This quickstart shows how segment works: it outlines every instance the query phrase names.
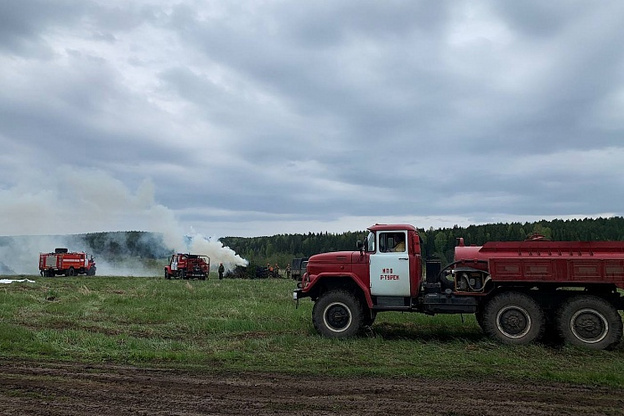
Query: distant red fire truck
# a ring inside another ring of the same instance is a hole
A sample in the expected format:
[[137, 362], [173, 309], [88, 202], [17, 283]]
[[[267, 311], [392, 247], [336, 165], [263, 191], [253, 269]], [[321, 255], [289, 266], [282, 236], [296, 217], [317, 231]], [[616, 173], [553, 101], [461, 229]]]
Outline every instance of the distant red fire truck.
[[208, 277], [210, 270], [210, 258], [205, 255], [177, 253], [170, 257], [169, 264], [164, 269], [165, 279], [178, 278], [184, 279], [197, 278], [204, 281]]
[[82, 275], [94, 276], [96, 273], [96, 265], [93, 256], [89, 256], [84, 252], [68, 252], [68, 248], [58, 248], [52, 253], [40, 253], [39, 262], [40, 276], [52, 277], [59, 275], [71, 276]]

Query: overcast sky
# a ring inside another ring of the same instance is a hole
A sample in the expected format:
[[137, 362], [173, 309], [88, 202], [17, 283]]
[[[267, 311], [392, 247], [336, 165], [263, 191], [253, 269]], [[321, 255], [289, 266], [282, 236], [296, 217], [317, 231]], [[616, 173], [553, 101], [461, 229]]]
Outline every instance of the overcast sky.
[[409, 222], [421, 228], [544, 219], [624, 215], [624, 3], [620, 1], [312, 1], [6, 0], [0, 4], [0, 235], [57, 234], [125, 230], [163, 231], [170, 225], [212, 236], [255, 236], [285, 233], [361, 231], [375, 222]]

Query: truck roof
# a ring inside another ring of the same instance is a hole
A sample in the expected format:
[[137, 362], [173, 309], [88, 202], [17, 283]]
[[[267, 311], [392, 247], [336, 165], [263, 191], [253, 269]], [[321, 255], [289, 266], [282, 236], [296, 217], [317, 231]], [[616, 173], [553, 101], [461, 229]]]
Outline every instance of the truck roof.
[[413, 225], [409, 224], [375, 224], [368, 228], [368, 230], [373, 231], [386, 231], [401, 230], [416, 231], [416, 229]]

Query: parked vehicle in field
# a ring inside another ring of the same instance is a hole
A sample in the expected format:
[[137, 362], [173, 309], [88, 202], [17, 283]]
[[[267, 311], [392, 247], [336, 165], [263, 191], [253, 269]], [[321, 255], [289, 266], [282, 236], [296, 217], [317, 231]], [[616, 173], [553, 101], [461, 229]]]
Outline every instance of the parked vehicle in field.
[[52, 277], [59, 275], [71, 276], [82, 275], [94, 276], [96, 273], [96, 266], [93, 256], [89, 256], [84, 252], [69, 252], [67, 248], [56, 248], [55, 252], [47, 253], [40, 253], [39, 260], [39, 268], [41, 276]]
[[467, 246], [461, 238], [455, 249], [454, 262], [442, 269], [438, 261], [423, 262], [421, 250], [421, 241], [416, 228], [407, 224], [377, 224], [370, 227], [366, 241], [358, 243], [359, 251], [318, 254], [310, 257], [302, 281], [293, 294], [295, 300], [308, 297], [315, 301], [311, 318], [317, 331], [326, 337], [346, 337], [355, 335], [365, 326], [372, 325], [378, 312], [387, 311], [419, 312], [427, 314], [475, 314], [478, 323], [487, 335], [506, 344], [528, 344], [541, 339], [545, 335], [556, 334], [568, 343], [593, 349], [610, 349], [622, 339], [622, 321], [619, 311], [624, 309], [624, 301], [618, 289], [624, 289], [624, 242], [558, 242], [537, 238], [515, 242], [489, 242], [481, 246]]
[[197, 278], [201, 280], [206, 280], [210, 271], [210, 258], [205, 255], [177, 253], [172, 255], [167, 266], [165, 266], [164, 271], [165, 279], [177, 278], [184, 279]]
[[300, 281], [305, 273], [307, 265], [308, 257], [304, 257], [302, 258], [293, 258], [291, 265], [291, 278], [297, 281]]

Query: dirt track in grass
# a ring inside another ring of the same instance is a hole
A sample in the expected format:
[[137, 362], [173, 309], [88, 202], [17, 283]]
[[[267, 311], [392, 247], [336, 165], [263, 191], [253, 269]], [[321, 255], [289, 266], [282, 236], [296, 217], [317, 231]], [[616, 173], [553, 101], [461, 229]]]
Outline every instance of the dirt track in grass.
[[624, 408], [624, 389], [576, 386], [566, 384], [477, 380], [471, 381], [448, 381], [407, 378], [302, 376], [266, 373], [223, 374], [175, 370], [147, 369], [128, 366], [66, 364], [0, 360], [0, 414], [23, 415], [234, 415], [372, 415], [388, 414], [452, 415], [621, 415]]

